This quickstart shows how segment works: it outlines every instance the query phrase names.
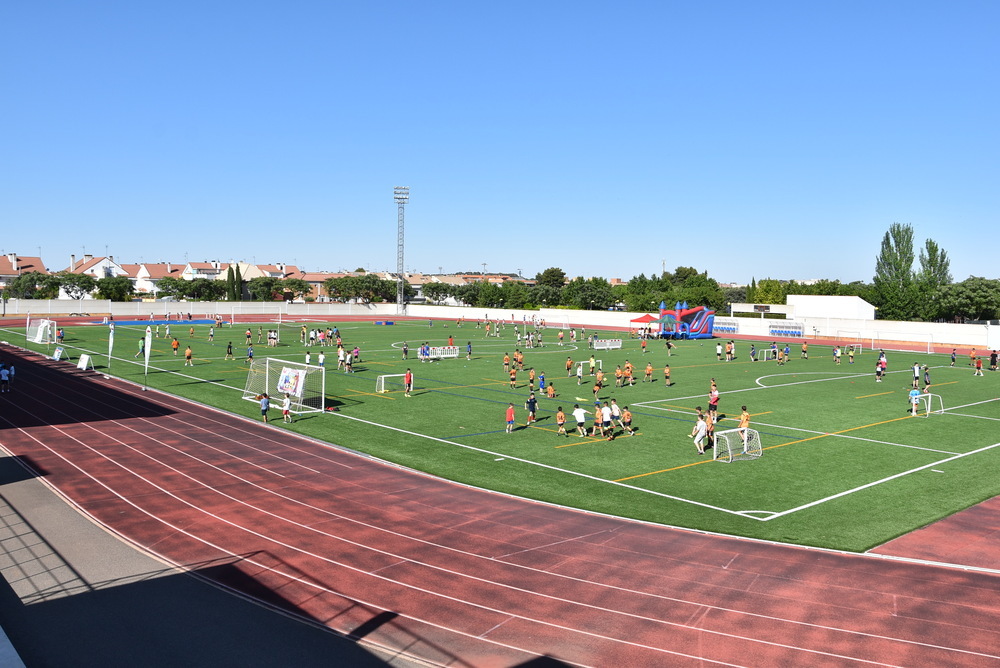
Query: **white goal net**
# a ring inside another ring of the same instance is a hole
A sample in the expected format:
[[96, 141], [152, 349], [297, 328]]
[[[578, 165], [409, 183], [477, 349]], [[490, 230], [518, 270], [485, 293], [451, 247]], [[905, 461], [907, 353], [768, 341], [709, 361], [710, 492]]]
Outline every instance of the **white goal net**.
[[325, 411], [325, 367], [272, 358], [255, 359], [251, 364], [246, 383], [243, 399], [250, 401], [258, 401], [263, 394], [268, 394], [275, 403], [279, 405], [285, 394], [289, 394], [291, 409], [298, 413], [319, 412]]
[[741, 429], [737, 428], [715, 432], [714, 459], [728, 463], [739, 460], [748, 460], [760, 458], [762, 454], [762, 449], [759, 432], [753, 429]]
[[593, 350], [606, 350], [621, 349], [623, 344], [622, 339], [595, 339], [593, 342]]
[[26, 336], [26, 341], [34, 343], [45, 344], [56, 343], [56, 338], [57, 324], [54, 320], [30, 318], [27, 323]]
[[404, 390], [404, 382], [405, 374], [390, 374], [377, 376], [375, 393], [386, 393], [392, 391], [400, 391]]

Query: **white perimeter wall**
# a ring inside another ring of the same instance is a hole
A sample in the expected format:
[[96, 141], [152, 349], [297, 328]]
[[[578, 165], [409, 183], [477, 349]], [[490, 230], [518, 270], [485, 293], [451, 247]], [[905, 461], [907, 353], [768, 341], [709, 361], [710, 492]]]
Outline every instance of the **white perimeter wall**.
[[[101, 316], [110, 313], [117, 319], [163, 317], [167, 314], [190, 313], [195, 317], [261, 315], [263, 320], [277, 319], [279, 312], [284, 319], [348, 316], [369, 316], [374, 320], [390, 320], [397, 316], [395, 304], [374, 304], [247, 302], [111, 302], [103, 300], [88, 300], [82, 303], [71, 300], [10, 300], [6, 305], [6, 315], [34, 316], [65, 315], [82, 312]], [[836, 317], [797, 317], [790, 321], [755, 317], [735, 318], [717, 314], [717, 319], [737, 323], [739, 336], [769, 339], [769, 324], [793, 322], [804, 324], [806, 338], [838, 338], [857, 337], [870, 344], [872, 339], [890, 340], [995, 349], [1000, 349], [1000, 327], [961, 324], [906, 322]], [[630, 321], [644, 313], [556, 309], [520, 310], [420, 305], [408, 305], [407, 317], [456, 320], [464, 316], [467, 321], [502, 318], [508, 321], [536, 318], [545, 319], [550, 327], [566, 323], [574, 327], [630, 329], [634, 327]]]

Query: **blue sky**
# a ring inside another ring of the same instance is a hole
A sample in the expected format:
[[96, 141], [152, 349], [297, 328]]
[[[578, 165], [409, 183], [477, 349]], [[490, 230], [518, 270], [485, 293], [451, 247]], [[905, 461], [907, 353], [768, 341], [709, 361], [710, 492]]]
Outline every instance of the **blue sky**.
[[998, 2], [770, 2], [470, 2], [106, 2], [5, 3], [0, 11], [0, 84], [5, 128], [0, 141], [0, 251], [42, 256], [50, 270], [64, 269], [71, 253], [113, 254], [118, 261], [238, 260], [295, 263], [308, 270], [396, 269], [395, 185], [408, 185], [406, 269], [536, 273], [554, 265], [574, 275], [622, 277], [691, 265], [722, 282], [749, 282], [751, 278], [871, 280], [882, 236], [893, 221], [913, 225], [918, 246], [931, 237], [949, 253], [956, 281], [972, 275], [998, 276], [989, 251], [1000, 207], [998, 122]]

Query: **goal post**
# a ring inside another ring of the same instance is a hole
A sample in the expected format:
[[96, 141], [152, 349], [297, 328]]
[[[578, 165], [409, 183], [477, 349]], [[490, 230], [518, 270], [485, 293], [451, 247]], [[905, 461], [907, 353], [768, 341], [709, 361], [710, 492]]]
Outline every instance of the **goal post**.
[[621, 349], [623, 345], [622, 339], [594, 339], [593, 344], [593, 350], [608, 350]]
[[945, 411], [943, 404], [943, 400], [941, 396], [933, 393], [920, 394], [919, 397], [923, 410], [923, 417], [928, 417], [932, 412], [935, 413], [943, 414]]
[[375, 392], [380, 394], [392, 391], [401, 391], [405, 389], [404, 384], [404, 380], [405, 374], [388, 374], [378, 376], [376, 380], [376, 385]]
[[[578, 371], [578, 375], [582, 373], [584, 374], [589, 373], [589, 360], [585, 360], [585, 361], [577, 363]], [[599, 370], [603, 371], [603, 359], [595, 359], [595, 370]]]
[[325, 367], [272, 358], [254, 359], [249, 370], [244, 392], [243, 399], [256, 402], [266, 392], [276, 403], [288, 393], [292, 410], [299, 413], [320, 412], [325, 411]]
[[759, 432], [753, 429], [743, 429], [737, 428], [715, 432], [714, 455], [714, 460], [729, 463], [735, 461], [759, 459], [762, 455], [762, 447]]
[[56, 342], [57, 325], [55, 321], [41, 318], [29, 318], [26, 329], [26, 341], [41, 344], [50, 344]]

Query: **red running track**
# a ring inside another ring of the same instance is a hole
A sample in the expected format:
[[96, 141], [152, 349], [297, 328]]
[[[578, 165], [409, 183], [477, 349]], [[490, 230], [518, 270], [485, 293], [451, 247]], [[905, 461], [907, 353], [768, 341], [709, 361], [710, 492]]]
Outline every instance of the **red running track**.
[[472, 489], [394, 467], [249, 420], [7, 348], [2, 355], [18, 364], [15, 391], [0, 395], [0, 442], [86, 513], [133, 543], [176, 564], [345, 635], [440, 666], [514, 666], [544, 655], [571, 664], [598, 666], [1000, 666], [1000, 576], [997, 571], [977, 571], [714, 536], [583, 513]]

